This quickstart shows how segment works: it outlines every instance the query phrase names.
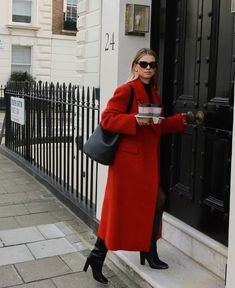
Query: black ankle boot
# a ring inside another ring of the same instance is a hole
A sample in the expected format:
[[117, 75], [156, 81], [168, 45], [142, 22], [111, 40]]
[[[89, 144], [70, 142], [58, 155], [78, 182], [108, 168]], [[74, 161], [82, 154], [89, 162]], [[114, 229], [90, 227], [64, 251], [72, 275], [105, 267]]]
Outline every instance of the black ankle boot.
[[102, 274], [102, 269], [105, 258], [107, 253], [107, 249], [105, 245], [104, 241], [99, 238], [98, 238], [94, 248], [91, 252], [87, 259], [83, 270], [86, 272], [89, 266], [90, 265], [93, 274], [93, 278], [97, 281], [104, 284], [107, 284], [108, 282], [107, 278]]
[[168, 264], [160, 260], [158, 256], [156, 248], [156, 244], [155, 243], [151, 243], [150, 251], [148, 252], [140, 252], [140, 263], [141, 265], [145, 265], [145, 261], [146, 259], [150, 267], [154, 269], [166, 269], [169, 267]]

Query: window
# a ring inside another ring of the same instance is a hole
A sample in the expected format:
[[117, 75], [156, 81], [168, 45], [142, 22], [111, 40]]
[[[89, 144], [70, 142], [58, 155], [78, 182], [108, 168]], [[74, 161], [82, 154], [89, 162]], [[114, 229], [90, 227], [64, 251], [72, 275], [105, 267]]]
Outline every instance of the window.
[[76, 28], [77, 22], [77, 6], [78, 0], [67, 0], [65, 4], [64, 11], [64, 29], [66, 30], [70, 30], [75, 31], [78, 29]]
[[71, 20], [72, 22], [76, 22], [77, 20], [77, 4], [78, 0], [67, 0], [66, 15], [66, 20]]
[[12, 64], [11, 68], [12, 72], [17, 71], [22, 71], [30, 73], [31, 67], [31, 47], [23, 46], [19, 46], [13, 45], [12, 48]]
[[29, 23], [31, 23], [32, 7], [32, 1], [30, 0], [13, 0], [12, 3], [12, 22]]

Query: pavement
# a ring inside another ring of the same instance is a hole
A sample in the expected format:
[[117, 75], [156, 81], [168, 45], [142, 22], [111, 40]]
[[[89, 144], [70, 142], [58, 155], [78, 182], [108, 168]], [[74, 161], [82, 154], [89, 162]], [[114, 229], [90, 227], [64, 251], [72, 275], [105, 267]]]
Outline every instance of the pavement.
[[[199, 288], [224, 288], [224, 280], [215, 275], [188, 257], [163, 239], [159, 241], [158, 245], [162, 259], [168, 263], [170, 267], [167, 271], [150, 269], [148, 265], [142, 266], [139, 261], [138, 253], [125, 251], [109, 252], [106, 258], [103, 272], [109, 281], [109, 285], [103, 285], [93, 280], [90, 267], [86, 273], [83, 270], [86, 258], [96, 241], [96, 237], [92, 230], [68, 208], [61, 202], [50, 191], [14, 162], [6, 157], [5, 149], [0, 144], [0, 288], [79, 288], [107, 287], [126, 288]], [[0, 112], [0, 130], [4, 114]]]
[[[86, 258], [94, 244], [96, 237], [90, 228], [61, 202], [45, 187], [32, 176], [11, 160], [4, 155], [0, 153], [0, 288], [12, 287], [17, 288], [86, 288], [101, 287], [105, 286], [93, 280], [90, 267], [87, 273], [83, 272], [83, 268]], [[103, 271], [110, 283], [105, 287], [118, 287], [122, 288], [133, 287], [137, 288], [138, 286], [115, 266], [109, 259], [106, 259]]]

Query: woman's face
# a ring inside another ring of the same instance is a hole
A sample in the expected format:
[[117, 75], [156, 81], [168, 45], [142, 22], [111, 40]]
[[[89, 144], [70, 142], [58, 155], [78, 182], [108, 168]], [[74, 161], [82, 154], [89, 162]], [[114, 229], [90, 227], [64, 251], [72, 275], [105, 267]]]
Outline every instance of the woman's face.
[[137, 64], [135, 64], [134, 70], [142, 81], [142, 82], [147, 83], [149, 83], [156, 71], [156, 60], [154, 56], [150, 55], [143, 55], [139, 60]]

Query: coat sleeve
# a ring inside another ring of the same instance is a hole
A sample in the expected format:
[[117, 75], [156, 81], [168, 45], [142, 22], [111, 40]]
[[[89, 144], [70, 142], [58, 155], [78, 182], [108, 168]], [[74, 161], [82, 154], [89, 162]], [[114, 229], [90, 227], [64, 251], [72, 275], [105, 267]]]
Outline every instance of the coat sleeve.
[[113, 96], [109, 100], [105, 109], [101, 115], [101, 124], [103, 128], [111, 132], [124, 134], [135, 135], [137, 130], [137, 125], [135, 117], [135, 113], [127, 113], [127, 107], [129, 102], [131, 89], [130, 89], [129, 85], [125, 84], [116, 89]]
[[185, 127], [184, 118], [182, 114], [176, 114], [176, 115], [169, 117], [166, 118], [162, 121], [161, 126], [161, 130], [162, 134], [174, 133], [181, 132], [185, 131]]

